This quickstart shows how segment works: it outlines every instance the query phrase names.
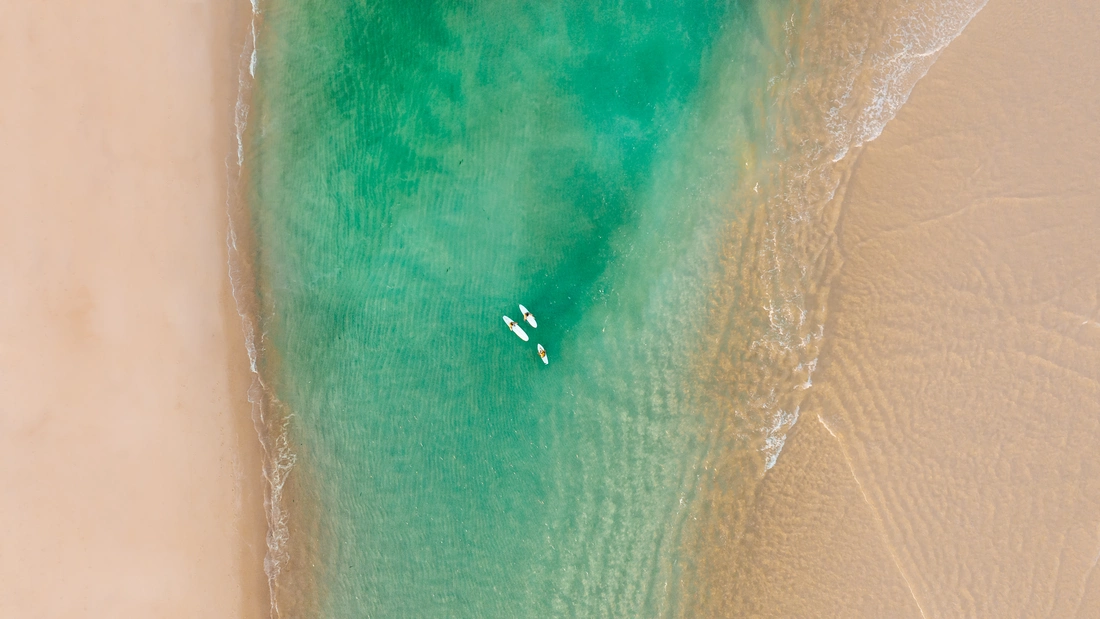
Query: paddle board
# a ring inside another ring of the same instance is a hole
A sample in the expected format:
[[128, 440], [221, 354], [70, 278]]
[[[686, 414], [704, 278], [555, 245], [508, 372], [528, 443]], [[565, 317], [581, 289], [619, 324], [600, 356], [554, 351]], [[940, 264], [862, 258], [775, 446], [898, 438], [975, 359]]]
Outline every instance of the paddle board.
[[525, 342], [529, 340], [528, 336], [522, 328], [516, 323], [506, 316], [503, 316], [503, 320], [508, 326], [510, 330], [516, 334], [519, 338]]
[[535, 319], [531, 313], [521, 304], [519, 306], [524, 320], [534, 328], [537, 328], [537, 323]]

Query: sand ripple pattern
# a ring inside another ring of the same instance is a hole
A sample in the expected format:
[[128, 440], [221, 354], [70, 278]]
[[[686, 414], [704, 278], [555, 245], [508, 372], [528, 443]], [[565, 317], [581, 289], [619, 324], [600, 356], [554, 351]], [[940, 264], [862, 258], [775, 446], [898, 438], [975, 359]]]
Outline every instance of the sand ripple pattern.
[[[706, 426], [706, 450], [698, 464], [699, 494], [685, 539], [686, 555], [707, 557], [694, 567], [697, 586], [687, 585], [690, 613], [715, 614], [733, 587], [731, 547], [741, 538], [757, 482], [777, 461], [790, 428], [798, 421], [818, 363], [831, 278], [837, 268], [835, 231], [853, 161], [851, 150], [878, 136], [940, 53], [984, 5], [984, 0], [929, 2], [813, 2], [767, 8], [784, 14], [783, 19], [762, 19], [761, 23], [782, 25], [769, 31], [771, 70], [745, 121], [745, 133], [754, 136], [743, 149], [745, 173], [734, 186], [726, 209], [716, 209], [697, 245], [701, 253], [718, 259], [701, 258], [703, 278], [715, 284], [707, 296], [707, 336], [696, 342], [694, 379], [700, 406], [710, 421]], [[739, 77], [736, 66], [719, 67], [713, 79], [734, 84]]]

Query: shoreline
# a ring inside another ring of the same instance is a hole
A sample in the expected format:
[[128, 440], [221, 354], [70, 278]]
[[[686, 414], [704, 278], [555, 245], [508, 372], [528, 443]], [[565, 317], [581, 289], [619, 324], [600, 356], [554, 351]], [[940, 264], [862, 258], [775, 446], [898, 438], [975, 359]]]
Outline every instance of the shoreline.
[[265, 35], [263, 14], [251, 12], [241, 27], [243, 46], [237, 59], [238, 86], [234, 114], [236, 162], [228, 162], [230, 182], [227, 205], [230, 283], [227, 310], [232, 312], [241, 331], [247, 360], [246, 375], [250, 426], [253, 436], [258, 436], [263, 475], [263, 500], [266, 534], [263, 558], [265, 581], [272, 618], [317, 616], [323, 595], [317, 568], [331, 544], [324, 537], [316, 486], [321, 480], [310, 474], [308, 461], [298, 462], [300, 446], [294, 444], [290, 426], [294, 412], [278, 398], [282, 359], [275, 348], [262, 343], [267, 327], [261, 326], [263, 310], [255, 260], [258, 248], [250, 203], [253, 192], [250, 161], [257, 110], [263, 107], [263, 91], [258, 85], [258, 43]]
[[[244, 189], [247, 176], [239, 153], [242, 125], [241, 106], [249, 104], [253, 83], [244, 84], [243, 75], [249, 61], [244, 56], [254, 50], [254, 30], [257, 18], [251, 1], [234, 0], [225, 3], [223, 26], [228, 29], [228, 46], [216, 46], [212, 71], [218, 85], [229, 90], [215, 99], [228, 103], [223, 124], [227, 129], [216, 136], [215, 149], [224, 153], [225, 169], [220, 234], [225, 252], [222, 258], [224, 278], [221, 293], [222, 314], [233, 354], [227, 369], [231, 382], [231, 393], [238, 395], [235, 417], [238, 427], [239, 449], [248, 459], [245, 469], [251, 473], [244, 499], [251, 507], [248, 525], [243, 532], [247, 540], [241, 549], [241, 579], [252, 587], [242, 608], [242, 617], [275, 619], [277, 615], [266, 567], [271, 527], [266, 498], [270, 487], [265, 470], [268, 459], [264, 436], [256, 422], [251, 395], [258, 377], [253, 371], [247, 328], [233, 280], [234, 272], [240, 269], [239, 261], [234, 260], [241, 237], [234, 218], [237, 213], [248, 213], [247, 195]], [[217, 31], [219, 14], [214, 12], [211, 28]], [[217, 58], [220, 50], [226, 58]]]
[[779, 46], [766, 90], [774, 100], [759, 111], [763, 123], [780, 129], [770, 138], [777, 146], [751, 164], [745, 161], [746, 177], [727, 200], [739, 208], [724, 226], [721, 267], [714, 272], [707, 324], [725, 326], [722, 338], [703, 337], [698, 351], [693, 352], [693, 389], [718, 405], [707, 405], [710, 420], [696, 472], [700, 485], [684, 542], [685, 563], [699, 579], [682, 579], [685, 600], [696, 615], [721, 614], [728, 576], [736, 568], [737, 556], [732, 549], [749, 531], [761, 485], [784, 452], [789, 432], [805, 421], [810, 388], [817, 381], [828, 316], [830, 284], [836, 271], [835, 249], [844, 196], [862, 146], [875, 139], [912, 93], [913, 86], [980, 10], [983, 2], [958, 2], [929, 12], [930, 4], [842, 1], [822, 4], [793, 3], [800, 11], [786, 11], [766, 38]]
[[263, 564], [266, 538], [260, 449], [246, 400], [251, 377], [227, 270], [227, 204], [238, 65], [248, 4], [219, 2], [160, 7], [114, 2], [93, 7], [17, 7], [9, 10], [3, 47], [13, 61], [0, 68], [15, 94], [0, 104], [5, 208], [0, 209], [5, 238], [3, 282], [12, 297], [1, 309], [0, 380], [12, 396], [0, 418], [6, 496], [1, 508], [6, 526], [0, 573], [12, 593], [0, 601], [0, 614], [44, 616], [270, 616]]
[[1100, 255], [1088, 233], [1100, 225], [1095, 209], [1100, 187], [1088, 166], [1098, 160], [1099, 123], [1090, 115], [1100, 40], [1089, 28], [1097, 9], [1073, 0], [1035, 8], [1015, 0], [991, 0], [938, 59], [879, 137], [862, 147], [841, 190], [836, 242], [824, 286], [830, 295], [820, 362], [802, 412], [776, 465], [757, 487], [743, 536], [730, 541], [725, 551], [735, 558], [727, 569], [711, 575], [716, 607], [734, 616], [1084, 616], [1100, 602], [1100, 573], [1095, 568], [1100, 546], [1095, 473], [1100, 465], [1100, 389], [1093, 377], [1100, 368], [1100, 330], [1090, 327], [1097, 319], [1095, 266]]

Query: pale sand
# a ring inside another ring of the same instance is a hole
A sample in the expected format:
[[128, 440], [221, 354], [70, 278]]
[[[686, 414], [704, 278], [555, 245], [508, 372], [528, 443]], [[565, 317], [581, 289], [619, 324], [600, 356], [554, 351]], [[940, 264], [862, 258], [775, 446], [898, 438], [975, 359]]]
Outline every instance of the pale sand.
[[1100, 4], [1086, 0], [991, 0], [960, 37], [950, 45], [879, 139], [864, 148], [844, 193], [824, 346], [809, 398], [779, 460], [761, 485], [742, 540], [721, 551], [735, 557], [729, 571], [713, 575], [724, 616], [745, 617], [1100, 617], [1100, 272]]
[[0, 5], [0, 471], [0, 617], [259, 617], [268, 615], [267, 583], [263, 573], [264, 530], [259, 450], [246, 399], [249, 377], [240, 324], [232, 309], [226, 269], [226, 158], [234, 152], [232, 119], [238, 57], [247, 8], [216, 0], [155, 3], [123, 0], [44, 2], [18, 0]]

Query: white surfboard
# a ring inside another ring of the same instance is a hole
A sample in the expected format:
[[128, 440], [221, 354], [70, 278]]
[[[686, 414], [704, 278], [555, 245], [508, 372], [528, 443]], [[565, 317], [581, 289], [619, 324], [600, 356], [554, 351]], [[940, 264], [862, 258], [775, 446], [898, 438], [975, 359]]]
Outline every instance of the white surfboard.
[[508, 326], [511, 331], [516, 334], [519, 338], [525, 342], [529, 340], [528, 336], [522, 328], [516, 323], [506, 316], [503, 316], [503, 320]]
[[545, 350], [540, 343], [537, 347], [539, 355], [543, 363], [548, 365], [548, 358]]
[[521, 304], [519, 306], [524, 320], [534, 328], [537, 328], [537, 323], [535, 319], [531, 313]]

